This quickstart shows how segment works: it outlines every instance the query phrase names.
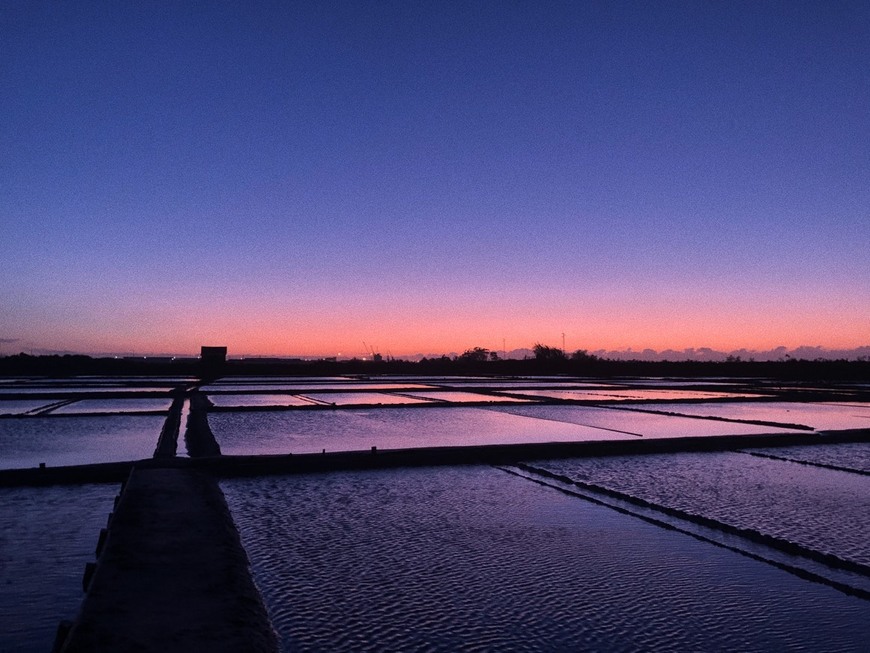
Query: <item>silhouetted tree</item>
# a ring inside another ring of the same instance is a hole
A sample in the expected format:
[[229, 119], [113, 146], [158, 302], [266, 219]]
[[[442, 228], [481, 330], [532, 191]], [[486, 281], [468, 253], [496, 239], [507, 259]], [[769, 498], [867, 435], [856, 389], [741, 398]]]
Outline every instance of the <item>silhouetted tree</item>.
[[488, 360], [490, 351], [480, 347], [474, 347], [474, 348], [467, 350], [457, 358], [458, 360], [464, 362], [483, 362]]
[[567, 360], [565, 352], [561, 349], [544, 345], [540, 343], [536, 343], [533, 348], [536, 361], [552, 362], [563, 361]]
[[594, 355], [588, 353], [587, 350], [576, 350], [571, 356], [571, 360], [576, 361], [584, 362], [588, 362], [597, 361], [598, 357]]

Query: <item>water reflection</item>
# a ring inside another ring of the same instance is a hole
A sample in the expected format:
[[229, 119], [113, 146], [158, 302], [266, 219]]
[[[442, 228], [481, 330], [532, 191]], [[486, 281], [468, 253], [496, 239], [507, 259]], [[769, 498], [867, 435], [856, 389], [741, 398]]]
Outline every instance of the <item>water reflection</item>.
[[0, 488], [0, 613], [0, 650], [7, 652], [45, 652], [50, 650], [60, 620], [74, 618], [82, 597], [82, 573], [86, 562], [93, 561], [98, 534], [112, 508], [112, 500], [118, 489], [115, 485], [89, 485], [70, 487], [27, 488]]
[[50, 466], [122, 461], [150, 458], [153, 452], [165, 418], [160, 415], [128, 415], [130, 416], [92, 417], [87, 416], [14, 418], [0, 420], [0, 468], [36, 467], [43, 462]]
[[870, 635], [869, 603], [799, 579], [763, 563], [486, 467], [336, 474], [223, 481], [222, 485], [285, 651], [479, 650], [512, 651], [860, 650]]
[[520, 417], [490, 410], [464, 407], [428, 407], [424, 408], [357, 409], [240, 413], [222, 412], [209, 414], [209, 422], [223, 453], [240, 455], [302, 453], [311, 452], [368, 450], [372, 445], [382, 449], [446, 446], [625, 439], [634, 436], [575, 424]]

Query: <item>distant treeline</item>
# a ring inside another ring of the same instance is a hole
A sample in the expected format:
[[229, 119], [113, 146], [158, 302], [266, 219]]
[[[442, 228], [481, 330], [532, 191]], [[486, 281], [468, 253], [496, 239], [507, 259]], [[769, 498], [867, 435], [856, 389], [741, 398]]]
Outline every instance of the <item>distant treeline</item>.
[[733, 358], [723, 361], [633, 361], [603, 359], [580, 350], [569, 355], [559, 349], [536, 345], [533, 356], [523, 360], [502, 359], [485, 349], [475, 348], [455, 357], [444, 356], [411, 361], [376, 356], [374, 360], [351, 359], [347, 360], [324, 359], [318, 360], [249, 358], [229, 361], [217, 368], [204, 369], [197, 358], [95, 358], [83, 355], [54, 355], [32, 356], [23, 353], [0, 358], [0, 376], [31, 376], [59, 378], [86, 375], [111, 376], [183, 376], [210, 377], [228, 375], [278, 375], [295, 376], [357, 375], [362, 376], [389, 374], [406, 375], [472, 375], [495, 376], [560, 375], [606, 377], [764, 377], [808, 381], [845, 381], [870, 383], [870, 360], [805, 360], [789, 358], [777, 361], [755, 361]]

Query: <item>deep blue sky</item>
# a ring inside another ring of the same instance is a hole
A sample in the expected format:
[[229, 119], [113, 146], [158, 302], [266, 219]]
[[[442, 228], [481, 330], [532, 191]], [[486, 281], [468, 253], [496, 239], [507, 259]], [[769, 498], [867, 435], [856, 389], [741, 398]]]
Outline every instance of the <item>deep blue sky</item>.
[[395, 354], [525, 346], [541, 341], [573, 348], [855, 346], [870, 344], [870, 2], [285, 3], [21, 2], [0, 5], [0, 256], [0, 338], [39, 349], [192, 353], [201, 344], [228, 344], [234, 353], [360, 354], [363, 340]]

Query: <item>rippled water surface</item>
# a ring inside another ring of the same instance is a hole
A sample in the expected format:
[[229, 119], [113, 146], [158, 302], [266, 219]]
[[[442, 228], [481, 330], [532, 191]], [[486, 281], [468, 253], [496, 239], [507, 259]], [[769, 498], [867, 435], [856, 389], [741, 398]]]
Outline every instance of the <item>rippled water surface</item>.
[[635, 437], [570, 423], [522, 417], [488, 409], [461, 407], [421, 407], [417, 408], [363, 409], [232, 413], [222, 412], [209, 414], [209, 422], [223, 453], [237, 455], [290, 453], [365, 450], [373, 446], [384, 449], [441, 446], [620, 439]]
[[545, 462], [534, 465], [571, 478], [621, 492], [653, 503], [709, 518], [743, 529], [753, 530], [797, 544], [812, 550], [864, 565], [870, 565], [870, 477], [783, 461], [760, 458], [737, 452], [685, 453], [637, 457], [623, 456]]
[[131, 415], [92, 417], [87, 416], [15, 418], [0, 420], [0, 468], [37, 467], [42, 461], [51, 466], [134, 460], [150, 458], [154, 451], [165, 418], [160, 415]]
[[582, 651], [792, 650], [861, 651], [870, 637], [870, 603], [800, 579], [768, 565], [490, 468], [472, 467], [228, 480], [221, 483], [252, 563], [254, 574], [286, 651], [415, 650], [450, 651]]
[[95, 559], [95, 549], [100, 528], [104, 527], [119, 487], [112, 485], [90, 485], [71, 487], [26, 488], [0, 488], [0, 651], [7, 653], [46, 653], [51, 650], [58, 624], [61, 620], [74, 618], [83, 597], [81, 582], [85, 564]]
[[746, 449], [766, 455], [771, 455], [816, 464], [829, 465], [863, 471], [870, 474], [870, 443], [863, 442], [861, 443], [844, 443], [825, 445], [782, 447], [771, 449]]

